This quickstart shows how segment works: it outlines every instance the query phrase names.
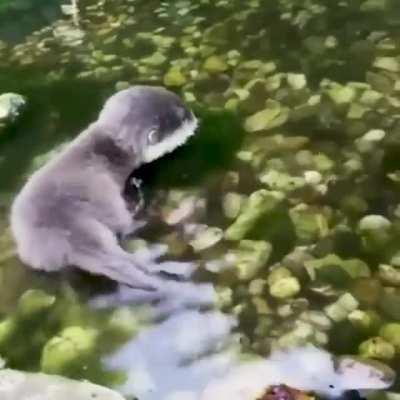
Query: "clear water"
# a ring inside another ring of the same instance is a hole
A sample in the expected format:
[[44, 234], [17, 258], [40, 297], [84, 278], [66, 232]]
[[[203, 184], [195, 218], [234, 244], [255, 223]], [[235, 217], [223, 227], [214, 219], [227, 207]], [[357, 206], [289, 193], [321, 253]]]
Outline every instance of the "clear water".
[[[191, 1], [161, 2], [149, 0], [80, 1], [77, 26], [71, 17], [62, 15], [57, 1], [43, 1], [40, 5], [0, 0], [0, 93], [15, 92], [27, 97], [28, 106], [16, 122], [0, 132], [0, 313], [0, 354], [11, 368], [59, 373], [119, 388], [144, 400], [157, 399], [177, 390], [200, 390], [206, 381], [231, 365], [238, 349], [266, 356], [273, 347], [311, 342], [337, 353], [360, 353], [398, 368], [400, 345], [384, 330], [388, 323], [400, 322], [400, 273], [398, 257], [400, 238], [399, 186], [400, 82], [400, 8], [396, 0], [346, 0], [339, 2], [316, 0]], [[31, 272], [15, 256], [7, 228], [9, 205], [28, 175], [42, 162], [40, 157], [72, 138], [94, 119], [106, 98], [120, 88], [137, 83], [167, 85], [181, 95], [195, 111], [201, 122], [198, 136], [175, 153], [134, 173], [145, 181], [146, 209], [143, 216], [151, 221], [139, 236], [147, 240], [171, 243], [170, 258], [199, 261], [200, 267], [193, 280], [213, 283], [218, 291], [230, 296], [216, 311], [191, 309], [161, 321], [149, 321], [149, 312], [132, 306], [111, 304], [106, 310], [93, 310], [87, 302], [100, 294], [112, 294], [116, 287], [106, 280], [73, 271], [52, 275]], [[237, 240], [223, 240], [199, 253], [190, 247], [191, 236], [183, 234], [189, 223], [208, 225], [225, 231], [235, 221], [224, 211], [228, 192], [247, 196], [259, 189], [276, 190], [283, 194], [278, 206], [260, 215], [240, 239], [269, 242], [273, 250], [268, 260], [245, 280], [234, 266], [222, 272], [210, 271], [207, 266], [231, 251], [243, 251]], [[50, 341], [70, 326], [80, 326], [85, 334], [96, 331], [96, 340], [85, 350], [78, 350], [74, 360], [46, 363], [44, 350]], [[172, 194], [177, 191], [201, 200], [206, 206], [175, 227], [166, 224]], [[25, 316], [20, 298], [28, 289], [38, 289], [56, 297], [55, 302]], [[287, 298], [271, 289], [271, 271], [280, 267], [300, 284]], [[344, 294], [351, 295], [356, 305], [341, 316], [333, 315], [331, 306]], [[264, 109], [277, 111], [262, 118], [261, 129], [255, 127], [253, 116]], [[376, 351], [371, 338], [382, 337], [386, 346]], [[362, 219], [372, 215], [374, 228]], [[209, 326], [203, 335], [198, 333], [201, 325]]]

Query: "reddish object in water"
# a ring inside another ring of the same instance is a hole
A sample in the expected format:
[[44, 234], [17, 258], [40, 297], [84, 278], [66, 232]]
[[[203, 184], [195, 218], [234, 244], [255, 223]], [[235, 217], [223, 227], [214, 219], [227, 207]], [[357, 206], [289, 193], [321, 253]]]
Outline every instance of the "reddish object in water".
[[256, 400], [310, 400], [315, 399], [315, 397], [306, 393], [289, 387], [285, 385], [278, 385], [274, 386], [271, 386], [263, 396]]

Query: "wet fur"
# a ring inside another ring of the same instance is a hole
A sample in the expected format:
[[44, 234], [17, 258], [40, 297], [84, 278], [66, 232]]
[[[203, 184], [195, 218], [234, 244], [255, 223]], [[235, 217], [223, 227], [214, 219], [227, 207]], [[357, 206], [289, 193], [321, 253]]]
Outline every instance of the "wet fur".
[[[156, 259], [165, 252], [165, 248], [157, 246], [148, 251], [129, 253], [123, 250], [118, 243], [117, 237], [133, 233], [142, 224], [132, 218], [131, 207], [123, 196], [126, 181], [132, 171], [145, 161], [144, 155], [149, 149], [147, 133], [156, 122], [160, 128], [160, 143], [169, 139], [172, 131], [178, 130], [187, 119], [192, 124], [195, 120], [190, 111], [185, 108], [176, 95], [159, 88], [135, 87], [116, 94], [108, 100], [97, 121], [92, 124], [52, 160], [32, 175], [14, 201], [11, 212], [11, 226], [17, 245], [18, 253], [23, 262], [36, 269], [52, 271], [71, 265], [76, 266], [91, 273], [107, 276], [111, 279], [134, 288], [156, 291], [163, 287], [164, 279], [157, 275], [160, 271], [171, 270], [180, 265], [181, 275], [189, 275], [194, 265], [178, 263], [156, 263]], [[171, 146], [165, 152], [174, 150]], [[178, 115], [170, 116], [178, 110]]]

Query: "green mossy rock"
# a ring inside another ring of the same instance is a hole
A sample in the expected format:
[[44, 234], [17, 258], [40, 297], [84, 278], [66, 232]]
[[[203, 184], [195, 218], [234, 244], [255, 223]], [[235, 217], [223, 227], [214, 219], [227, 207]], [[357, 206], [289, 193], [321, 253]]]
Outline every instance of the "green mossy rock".
[[239, 215], [233, 224], [229, 226], [225, 233], [225, 238], [228, 240], [240, 240], [246, 237], [246, 235], [257, 223], [260, 218], [266, 214], [272, 211], [281, 203], [285, 196], [280, 192], [261, 189], [251, 194], [250, 196], [243, 206]]
[[244, 123], [244, 129], [248, 132], [257, 132], [274, 129], [281, 126], [287, 122], [289, 118], [289, 108], [282, 106], [279, 102], [268, 100], [265, 109], [254, 114], [247, 118]]
[[81, 362], [95, 351], [98, 335], [98, 331], [91, 328], [84, 328], [77, 326], [73, 326], [64, 329], [61, 333], [48, 341], [44, 347], [41, 360], [41, 368], [43, 372], [56, 374], [65, 372], [76, 364]]

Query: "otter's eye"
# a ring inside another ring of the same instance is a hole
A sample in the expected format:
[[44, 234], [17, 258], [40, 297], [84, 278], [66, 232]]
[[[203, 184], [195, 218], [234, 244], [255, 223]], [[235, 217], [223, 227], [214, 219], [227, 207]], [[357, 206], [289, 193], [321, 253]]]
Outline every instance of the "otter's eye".
[[148, 134], [148, 143], [151, 144], [156, 144], [158, 141], [158, 133], [157, 129], [152, 129]]

